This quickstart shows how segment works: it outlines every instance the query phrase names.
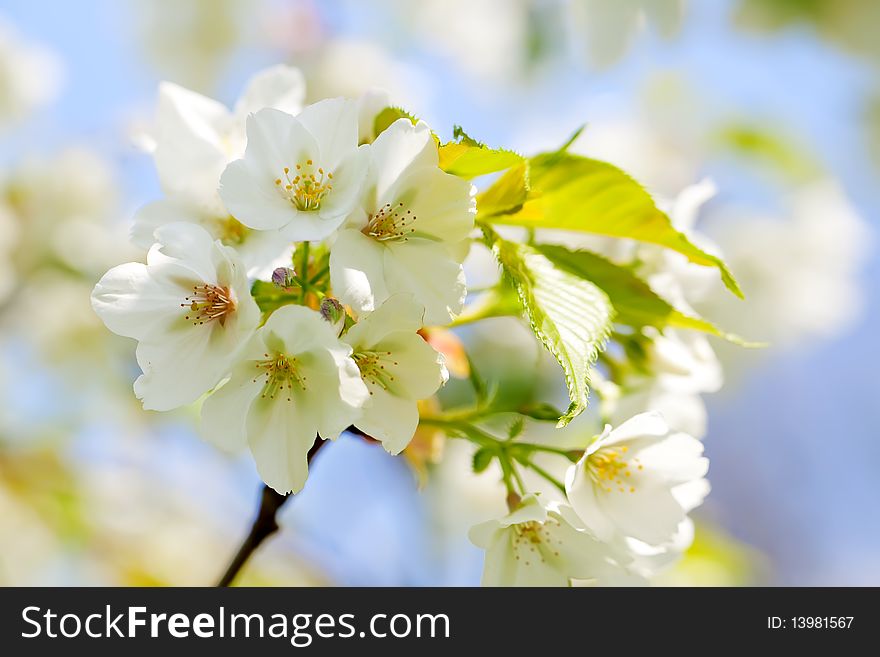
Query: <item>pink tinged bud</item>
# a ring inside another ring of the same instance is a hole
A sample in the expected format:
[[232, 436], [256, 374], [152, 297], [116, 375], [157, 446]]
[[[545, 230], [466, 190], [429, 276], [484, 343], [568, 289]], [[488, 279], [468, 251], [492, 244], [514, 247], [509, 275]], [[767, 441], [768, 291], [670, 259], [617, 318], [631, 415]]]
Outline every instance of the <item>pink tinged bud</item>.
[[327, 297], [321, 301], [320, 312], [321, 316], [327, 321], [340, 333], [345, 323], [346, 312], [342, 304], [336, 299], [331, 297]]
[[295, 271], [293, 269], [286, 267], [278, 267], [273, 271], [272, 278], [272, 282], [277, 286], [283, 288], [288, 288], [293, 287], [295, 283], [294, 279], [295, 275]]

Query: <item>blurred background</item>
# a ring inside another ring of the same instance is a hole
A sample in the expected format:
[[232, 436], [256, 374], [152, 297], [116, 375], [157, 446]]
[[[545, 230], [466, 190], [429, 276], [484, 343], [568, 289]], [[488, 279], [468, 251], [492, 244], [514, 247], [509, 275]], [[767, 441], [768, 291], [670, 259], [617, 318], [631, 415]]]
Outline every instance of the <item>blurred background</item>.
[[[152, 118], [158, 81], [168, 79], [231, 104], [252, 72], [283, 60], [306, 73], [310, 100], [380, 87], [448, 139], [456, 123], [481, 140], [530, 153], [559, 146], [580, 124], [588, 126], [573, 148], [622, 166], [663, 199], [709, 177], [719, 191], [701, 210], [698, 226], [720, 246], [745, 291], [747, 303], [713, 293], [699, 309], [723, 327], [772, 346], [749, 351], [714, 343], [725, 368], [725, 387], [706, 398], [713, 493], [697, 515], [697, 539], [681, 564], [657, 580], [668, 585], [880, 585], [880, 435], [879, 265], [875, 236], [880, 199], [880, 3], [869, 0], [452, 0], [397, 1], [221, 0], [49, 3], [5, 0], [0, 8], [0, 584], [209, 584], [218, 577], [252, 520], [260, 483], [249, 457], [229, 458], [198, 439], [196, 409], [164, 414], [143, 412], [132, 393], [134, 343], [108, 333], [88, 306], [90, 289], [107, 267], [142, 256], [127, 241], [132, 212], [161, 193], [151, 159], [139, 149]], [[493, 514], [501, 502], [490, 474], [470, 475], [468, 454], [452, 445], [426, 473], [355, 439], [343, 437], [316, 460], [306, 490], [283, 510], [283, 531], [258, 554], [240, 581], [248, 584], [467, 585], [479, 583], [482, 553], [467, 542], [466, 527]], [[466, 336], [485, 362], [508, 362], [521, 343], [473, 332]]]

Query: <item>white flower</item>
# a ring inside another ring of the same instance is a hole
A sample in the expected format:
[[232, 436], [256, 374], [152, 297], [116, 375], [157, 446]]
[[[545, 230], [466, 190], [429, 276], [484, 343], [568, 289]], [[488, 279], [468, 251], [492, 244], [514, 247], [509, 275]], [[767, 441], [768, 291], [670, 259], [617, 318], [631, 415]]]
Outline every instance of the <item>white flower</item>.
[[[693, 543], [695, 534], [694, 522], [687, 516], [679, 525], [669, 541], [658, 545], [651, 545], [630, 537], [624, 539], [625, 549], [634, 558], [627, 568], [633, 573], [647, 579], [654, 577], [674, 565]], [[700, 505], [708, 494], [710, 489], [709, 483], [704, 479], [699, 479], [680, 486], [676, 490], [675, 495], [684, 510], [688, 512]]]
[[377, 88], [371, 88], [363, 93], [357, 98], [359, 131], [359, 139], [360, 143], [371, 143], [376, 139], [375, 128], [375, 122], [381, 112], [385, 109], [393, 105], [391, 101], [390, 96], [385, 90]]
[[231, 452], [248, 445], [263, 481], [280, 493], [297, 492], [304, 486], [308, 473], [307, 454], [318, 436], [324, 439], [335, 439], [359, 417], [360, 409], [370, 396], [351, 354], [351, 348], [337, 339], [335, 330], [317, 312], [302, 306], [284, 306], [274, 312], [256, 334], [233, 368], [230, 379], [204, 402], [202, 410], [202, 433], [207, 440]]
[[486, 549], [482, 586], [569, 586], [572, 579], [602, 580], [620, 568], [615, 559], [620, 556], [583, 529], [569, 506], [555, 503], [544, 504], [531, 494], [523, 498], [521, 506], [501, 519], [491, 520], [475, 526], [469, 531], [469, 538], [476, 546]]
[[649, 363], [659, 388], [666, 391], [687, 394], [717, 392], [723, 384], [723, 375], [720, 363], [706, 336], [695, 331], [667, 329], [662, 334], [647, 327], [644, 332], [652, 338], [646, 349]]
[[154, 138], [155, 142], [154, 157], [161, 185], [166, 194], [195, 198], [202, 202], [211, 202], [215, 198], [221, 174], [228, 163], [242, 155], [245, 145], [245, 120], [249, 114], [269, 106], [292, 114], [300, 111], [305, 92], [304, 78], [298, 69], [279, 65], [257, 73], [249, 82], [245, 91], [232, 112], [221, 103], [172, 83], [164, 82], [160, 86]]
[[229, 211], [245, 225], [262, 230], [282, 229], [289, 240], [307, 241], [324, 239], [336, 230], [358, 203], [368, 163], [367, 147], [358, 148], [358, 111], [356, 102], [339, 98], [324, 100], [307, 107], [296, 117], [274, 109], [264, 109], [249, 117], [247, 123], [247, 145], [244, 158], [230, 163], [221, 177], [221, 196]]
[[705, 403], [699, 394], [668, 389], [659, 383], [662, 377], [641, 381], [633, 388], [627, 387], [614, 398], [607, 400], [603, 398], [603, 413], [610, 423], [615, 426], [640, 413], [651, 410], [660, 412], [672, 431], [682, 432], [699, 439], [703, 438], [707, 431], [707, 412]]
[[627, 554], [631, 560], [622, 568], [610, 572], [601, 580], [578, 580], [573, 582], [573, 586], [605, 586], [609, 587], [626, 586], [644, 586], [650, 584], [652, 579], [675, 565], [694, 541], [694, 523], [687, 517], [679, 526], [673, 538], [668, 542], [661, 545], [653, 546], [629, 537], [616, 539], [613, 543], [617, 549]]
[[363, 415], [354, 424], [372, 437], [380, 440], [387, 451], [395, 455], [404, 449], [413, 437], [419, 421], [417, 402], [432, 395], [449, 378], [441, 356], [417, 332], [422, 326], [423, 309], [410, 297], [403, 295], [392, 296], [373, 313], [363, 318], [341, 338], [353, 348], [353, 357], [369, 390], [370, 399], [363, 409]]
[[236, 252], [216, 241], [203, 229], [193, 224], [177, 223], [163, 226], [156, 231], [157, 242], [147, 254], [147, 264], [129, 263], [118, 266], [106, 273], [95, 287], [92, 296], [93, 308], [112, 332], [138, 340], [137, 358], [143, 372], [135, 384], [135, 391], [147, 410], [166, 410], [192, 402], [215, 385], [225, 376], [236, 353], [255, 330], [261, 314], [250, 294], [247, 277]]
[[[634, 255], [638, 263], [637, 272], [646, 279], [652, 289], [682, 313], [693, 314], [691, 305], [717, 290], [717, 273], [711, 268], [692, 263], [682, 254], [650, 244], [639, 244]], [[685, 188], [671, 201], [659, 202], [660, 208], [667, 212], [674, 227], [685, 235], [695, 244], [708, 253], [723, 257], [719, 246], [695, 228], [701, 208], [716, 195], [717, 189], [713, 181], [707, 178]]]
[[864, 309], [866, 296], [861, 273], [873, 246], [870, 224], [855, 208], [838, 182], [832, 179], [821, 179], [798, 189], [787, 202], [784, 216], [769, 216], [744, 208], [733, 208], [725, 212], [717, 238], [723, 244], [727, 261], [740, 280], [748, 300], [748, 312], [743, 312], [742, 305], [729, 301], [720, 294], [706, 297], [703, 309], [726, 328], [771, 341], [775, 348], [835, 337], [852, 327]]
[[131, 231], [132, 242], [142, 248], [149, 248], [154, 241], [154, 233], [157, 228], [169, 223], [186, 222], [201, 226], [214, 238], [238, 251], [245, 266], [248, 276], [255, 279], [266, 278], [275, 267], [289, 262], [292, 245], [276, 231], [256, 231], [243, 225], [220, 206], [211, 203], [205, 204], [188, 197], [178, 195], [148, 203], [137, 211]]
[[428, 325], [448, 323], [451, 315], [460, 312], [466, 293], [465, 280], [461, 263], [466, 253], [462, 246], [473, 228], [476, 209], [472, 186], [469, 182], [443, 172], [438, 166], [438, 151], [428, 126], [421, 122], [415, 126], [407, 119], [400, 119], [379, 135], [370, 148], [370, 166], [362, 212], [354, 214], [339, 233], [332, 248], [330, 263], [331, 282], [339, 298], [360, 312], [374, 311], [385, 299], [396, 293], [410, 294], [426, 308], [425, 321]]
[[582, 458], [568, 469], [565, 482], [568, 499], [577, 514], [589, 530], [600, 540], [608, 541], [620, 536], [634, 538], [650, 545], [658, 545], [671, 541], [692, 504], [684, 504], [677, 494], [691, 491], [693, 482], [702, 480], [708, 469], [708, 460], [702, 456], [703, 446], [697, 439], [682, 433], [671, 433], [661, 414], [650, 412], [637, 415], [613, 430], [609, 426], [586, 450]]

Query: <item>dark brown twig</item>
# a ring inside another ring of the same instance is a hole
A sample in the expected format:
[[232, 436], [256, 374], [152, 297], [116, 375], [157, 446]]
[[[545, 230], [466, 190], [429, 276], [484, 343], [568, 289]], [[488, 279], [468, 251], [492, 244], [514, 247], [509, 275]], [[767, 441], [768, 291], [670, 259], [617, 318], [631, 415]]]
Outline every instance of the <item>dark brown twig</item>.
[[[293, 497], [293, 495], [282, 495], [268, 486], [264, 486], [262, 490], [261, 501], [258, 513], [251, 527], [250, 531], [223, 575], [216, 585], [220, 587], [229, 587], [245, 564], [262, 543], [279, 529], [277, 521], [277, 513], [287, 500]], [[317, 453], [326, 442], [317, 437], [314, 446], [308, 451], [307, 459], [310, 464]]]

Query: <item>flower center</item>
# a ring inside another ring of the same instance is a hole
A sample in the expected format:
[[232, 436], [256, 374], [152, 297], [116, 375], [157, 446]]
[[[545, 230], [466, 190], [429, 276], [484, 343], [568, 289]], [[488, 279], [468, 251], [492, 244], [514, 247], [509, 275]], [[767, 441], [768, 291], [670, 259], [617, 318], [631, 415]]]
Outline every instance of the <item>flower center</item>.
[[329, 172], [325, 173], [322, 167], [315, 168], [313, 162], [310, 158], [305, 164], [296, 164], [294, 172], [288, 167], [283, 168], [283, 178], [278, 178], [274, 181], [276, 186], [282, 194], [286, 198], [300, 211], [315, 211], [319, 209], [324, 198], [332, 189], [333, 174]]
[[530, 521], [514, 525], [512, 535], [512, 547], [516, 561], [522, 561], [525, 566], [530, 566], [533, 561], [545, 562], [545, 556], [552, 554], [555, 558], [559, 556], [558, 548], [553, 545], [554, 541], [558, 545], [562, 542], [554, 539], [549, 530], [550, 525], [559, 526], [559, 522], [555, 517], [549, 517], [545, 523]]
[[307, 389], [305, 376], [298, 371], [297, 358], [280, 353], [273, 356], [267, 353], [264, 360], [257, 361], [255, 365], [259, 372], [253, 380], [255, 384], [261, 377], [265, 377], [264, 387], [261, 394], [261, 398], [275, 399], [279, 393], [284, 394], [286, 388], [286, 400], [291, 402], [294, 384], [303, 391]]
[[375, 213], [370, 215], [367, 225], [362, 229], [363, 233], [379, 241], [406, 241], [408, 235], [416, 231], [411, 225], [418, 219], [410, 210], [404, 210], [404, 203], [400, 202], [396, 205], [386, 204]]
[[625, 445], [620, 446], [601, 448], [589, 456], [586, 463], [586, 470], [593, 482], [604, 492], [609, 493], [616, 487], [619, 492], [635, 492], [634, 482], [626, 480], [632, 477], [632, 471], [634, 467], [638, 470], [644, 469], [638, 458], [630, 459], [627, 455], [630, 448]]
[[[394, 375], [386, 368], [386, 364], [390, 365], [397, 366], [398, 362], [391, 359], [392, 352], [383, 351], [379, 352], [375, 351], [362, 351], [353, 354], [353, 358], [359, 369], [362, 377], [365, 381], [376, 385], [387, 391], [391, 383], [395, 381]], [[369, 390], [370, 395], [373, 395], [373, 391]]]
[[225, 325], [226, 318], [235, 311], [236, 305], [228, 287], [222, 287], [212, 284], [194, 285], [192, 294], [186, 297], [181, 306], [188, 309], [189, 313], [185, 315], [185, 319], [193, 322], [193, 325], [202, 325], [213, 320], [218, 320], [221, 326]]
[[245, 240], [248, 233], [248, 229], [231, 215], [224, 218], [218, 218], [214, 221], [215, 233], [222, 242], [227, 245], [241, 245]]

